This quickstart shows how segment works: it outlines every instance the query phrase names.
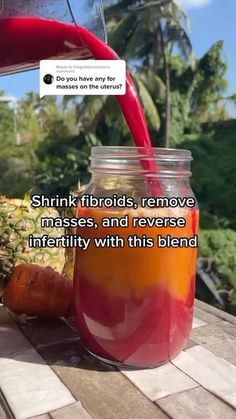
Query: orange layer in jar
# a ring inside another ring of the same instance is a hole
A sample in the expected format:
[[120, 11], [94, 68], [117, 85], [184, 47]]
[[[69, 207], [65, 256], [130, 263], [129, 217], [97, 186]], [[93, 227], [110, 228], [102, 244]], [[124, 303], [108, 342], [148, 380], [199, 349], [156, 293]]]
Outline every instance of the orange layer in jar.
[[[75, 283], [76, 299], [76, 314], [78, 327], [85, 345], [94, 353], [106, 359], [137, 366], [153, 366], [166, 361], [179, 353], [185, 344], [191, 329], [197, 248], [158, 248], [156, 244], [157, 235], [166, 236], [191, 238], [198, 228], [198, 215], [196, 211], [193, 223], [192, 211], [183, 209], [133, 210], [123, 210], [115, 211], [100, 209], [80, 209], [77, 216], [94, 218], [98, 225], [98, 229], [84, 228], [78, 229], [77, 234], [87, 238], [104, 237], [108, 234], [123, 237], [125, 241], [125, 248], [97, 248], [92, 241], [87, 251], [77, 248], [77, 263]], [[132, 227], [132, 217], [183, 217], [186, 221], [185, 227], [180, 228]], [[154, 248], [128, 248], [127, 240], [128, 236], [136, 235], [142, 238], [143, 234], [154, 239]], [[117, 227], [111, 229], [102, 227], [101, 222], [104, 217], [123, 217], [126, 213], [129, 218], [129, 227], [125, 228]]]

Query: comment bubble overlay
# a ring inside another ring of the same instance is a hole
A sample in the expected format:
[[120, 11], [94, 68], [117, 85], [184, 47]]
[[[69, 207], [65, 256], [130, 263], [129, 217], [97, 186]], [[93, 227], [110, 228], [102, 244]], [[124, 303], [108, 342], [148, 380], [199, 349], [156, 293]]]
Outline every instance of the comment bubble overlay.
[[124, 95], [126, 92], [126, 62], [123, 60], [42, 60], [40, 63], [40, 97], [48, 95]]

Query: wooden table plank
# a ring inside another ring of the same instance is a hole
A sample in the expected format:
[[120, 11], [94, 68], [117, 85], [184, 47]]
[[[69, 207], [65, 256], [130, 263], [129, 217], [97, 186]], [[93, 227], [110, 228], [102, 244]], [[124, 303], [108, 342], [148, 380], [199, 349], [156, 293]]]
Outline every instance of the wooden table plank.
[[50, 415], [48, 414], [41, 414], [43, 415], [35, 416], [34, 415], [33, 419], [51, 419]]
[[14, 417], [10, 408], [0, 388], [0, 418], [3, 419], [14, 419]]
[[230, 334], [236, 337], [236, 325], [230, 323], [226, 321], [222, 321], [217, 325], [220, 327], [225, 331]]
[[221, 319], [215, 315], [211, 313], [209, 313], [201, 309], [195, 305], [194, 310], [194, 316], [202, 321], [203, 321], [207, 324], [213, 324], [217, 323], [221, 321]]
[[[47, 320], [33, 319], [27, 324], [20, 324], [21, 333], [14, 320], [0, 306], [1, 316], [0, 331], [9, 344], [8, 350], [0, 340], [1, 355], [5, 357], [14, 358], [16, 350], [20, 347], [24, 356], [29, 349], [30, 341], [66, 387], [73, 394], [76, 401], [61, 408], [38, 416], [33, 419], [91, 419], [163, 419], [169, 417], [176, 419], [199, 419], [203, 417], [209, 417], [216, 419], [226, 418], [230, 419], [236, 416], [235, 410], [223, 401], [223, 399], [236, 406], [236, 385], [235, 381], [236, 347], [236, 318], [204, 303], [196, 301], [195, 308], [195, 327], [184, 352], [170, 364], [153, 370], [138, 371], [138, 376], [143, 378], [141, 384], [134, 379], [135, 372], [129, 371], [124, 375], [115, 368], [97, 361], [85, 352], [76, 331], [61, 320]], [[1, 392], [0, 394], [0, 419], [14, 418], [6, 402], [1, 404]], [[173, 369], [178, 371], [179, 378], [164, 374], [162, 382], [155, 373], [160, 372], [169, 365]], [[183, 385], [182, 374], [190, 383], [195, 381], [193, 388], [188, 385]], [[147, 393], [147, 389], [152, 389], [151, 394]], [[159, 398], [155, 398], [156, 390]], [[213, 390], [218, 396], [211, 394]]]
[[214, 316], [218, 317], [219, 319], [228, 321], [228, 322], [233, 324], [236, 325], [236, 316], [234, 316], [226, 312], [208, 304], [202, 301], [195, 299], [195, 307], [205, 312], [206, 313], [211, 314]]
[[193, 329], [191, 335], [193, 340], [216, 355], [221, 357], [233, 364], [236, 365], [236, 339], [233, 335], [226, 332], [220, 327], [220, 323], [216, 323], [218, 324], [204, 326], [199, 328]]
[[0, 387], [5, 398], [16, 418], [25, 419], [34, 415], [38, 415], [53, 409], [63, 407], [75, 401], [68, 389], [61, 381], [51, 368], [47, 365], [43, 359], [22, 333], [8, 313], [1, 306], [0, 308]]
[[85, 409], [93, 418], [100, 419], [147, 419], [154, 418], [163, 419], [168, 416], [163, 413], [159, 407], [147, 399], [130, 381], [114, 368], [99, 362], [89, 356], [87, 356], [78, 341], [73, 343], [58, 344], [53, 346], [41, 348], [39, 350], [44, 359], [50, 364], [63, 382], [70, 390], [77, 400], [80, 400]]
[[0, 419], [7, 419], [6, 413], [5, 412], [1, 406], [0, 404]]
[[192, 329], [201, 327], [207, 324], [206, 322], [202, 320], [198, 317], [194, 316], [193, 319], [192, 325]]
[[225, 418], [230, 419], [235, 419], [235, 410], [226, 404], [204, 389], [200, 387], [173, 395], [167, 397], [160, 400], [156, 403], [168, 414], [173, 418], [178, 419], [200, 419], [204, 418], [219, 419]]
[[172, 360], [172, 363], [182, 371], [187, 374], [203, 387], [235, 408], [236, 408], [236, 367], [224, 359], [216, 356], [211, 352], [199, 345], [182, 352], [178, 357]]
[[81, 403], [81, 402], [78, 401], [69, 406], [66, 407], [52, 412], [50, 412], [50, 417], [53, 419], [92, 419], [92, 418], [86, 411], [83, 407]]
[[7, 416], [5, 411], [1, 405], [1, 402], [0, 405], [0, 419], [7, 419]]
[[186, 350], [192, 347], [197, 345], [197, 344], [194, 340], [190, 338], [187, 343], [184, 349], [185, 350]]
[[20, 327], [25, 336], [29, 339], [31, 343], [37, 347], [47, 345], [68, 341], [79, 339], [78, 333], [71, 328], [61, 319], [47, 319], [46, 323], [44, 319], [36, 318], [31, 320], [25, 324], [20, 324]]
[[135, 370], [122, 370], [123, 374], [124, 374], [149, 398], [153, 401], [162, 398], [166, 396], [187, 390], [198, 386], [198, 384], [183, 372], [170, 363], [168, 363], [159, 367], [151, 369]]

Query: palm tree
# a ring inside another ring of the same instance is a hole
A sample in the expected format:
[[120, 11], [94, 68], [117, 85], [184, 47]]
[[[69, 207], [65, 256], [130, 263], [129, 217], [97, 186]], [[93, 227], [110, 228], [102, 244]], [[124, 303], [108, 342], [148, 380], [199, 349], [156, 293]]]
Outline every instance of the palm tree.
[[22, 108], [26, 109], [34, 114], [38, 116], [40, 123], [41, 129], [44, 130], [45, 128], [45, 124], [47, 119], [54, 116], [58, 111], [57, 103], [56, 102], [56, 98], [53, 96], [45, 96], [41, 99], [39, 94], [33, 91], [31, 91], [26, 93], [26, 98], [21, 101], [21, 104]]
[[[188, 24], [187, 17], [177, 4], [169, 0], [158, 0], [154, 1], [148, 0], [144, 3], [136, 0], [122, 0], [112, 6], [109, 0], [105, 10], [109, 39], [109, 43], [120, 56], [126, 59], [134, 77], [144, 109], [149, 127], [156, 137], [160, 127], [161, 119], [163, 120], [164, 130], [164, 144], [168, 148], [170, 135], [171, 101], [170, 58], [175, 46], [186, 60], [191, 50], [191, 44], [185, 28]], [[112, 97], [100, 97], [86, 96], [81, 102], [77, 104], [78, 126], [80, 130], [87, 132], [97, 131], [97, 135], [104, 134], [104, 126], [107, 133], [107, 142], [114, 144], [119, 143], [122, 138], [127, 142], [128, 134], [127, 127]], [[161, 116], [160, 108], [164, 106], [164, 111]]]
[[[106, 14], [108, 17], [108, 27], [111, 44], [118, 53], [128, 58], [131, 62], [135, 60], [137, 74], [149, 73], [149, 77], [145, 76], [147, 81], [153, 80], [153, 76], [150, 71], [157, 76], [155, 82], [161, 84], [162, 80], [165, 85], [165, 91], [164, 146], [169, 148], [171, 111], [171, 91], [170, 68], [170, 60], [174, 47], [176, 47], [184, 59], [189, 59], [191, 52], [191, 43], [186, 29], [189, 25], [187, 17], [183, 11], [175, 2], [169, 1], [148, 1], [141, 5], [137, 1], [123, 0], [122, 1], [105, 9]], [[139, 84], [142, 83], [142, 90], [143, 96], [148, 97], [147, 92], [144, 96], [144, 88], [150, 92], [150, 83], [143, 83], [142, 78]], [[154, 96], [154, 100], [149, 100], [149, 106], [154, 103], [158, 103], [158, 98]]]

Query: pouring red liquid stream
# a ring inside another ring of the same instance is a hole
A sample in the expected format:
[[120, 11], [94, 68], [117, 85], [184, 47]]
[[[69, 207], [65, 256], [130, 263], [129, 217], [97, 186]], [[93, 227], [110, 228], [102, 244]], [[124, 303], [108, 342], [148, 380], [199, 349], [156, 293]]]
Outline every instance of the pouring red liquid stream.
[[[80, 330], [91, 351], [112, 359], [123, 361], [141, 349], [141, 353], [134, 356], [134, 363], [148, 366], [156, 362], [162, 362], [167, 356], [167, 351], [169, 358], [177, 354], [188, 336], [191, 324], [193, 293], [191, 288], [185, 302], [172, 297], [166, 291], [155, 289], [141, 301], [131, 299], [130, 301], [111, 299], [104, 289], [100, 291], [87, 277], [84, 281], [76, 279], [77, 297], [78, 304], [77, 309]], [[38, 66], [39, 60], [52, 58], [63, 59], [77, 58], [82, 59], [92, 58], [99, 59], [118, 59], [117, 54], [109, 47], [84, 28], [51, 20], [47, 20], [39, 18], [16, 18], [0, 19], [0, 74], [9, 73]], [[152, 147], [144, 115], [135, 87], [129, 74], [127, 73], [126, 88], [126, 94], [117, 98], [134, 140], [136, 147], [146, 147], [150, 149], [150, 157], [152, 157]], [[125, 314], [127, 320], [133, 316], [133, 308], [148, 304], [149, 308], [137, 327], [133, 332], [132, 340], [128, 332], [127, 340], [113, 337], [113, 343], [108, 351], [107, 341], [97, 340], [92, 335], [85, 320], [86, 316], [91, 318], [91, 322], [97, 322], [108, 334], [113, 332], [120, 324]], [[172, 328], [177, 326], [180, 333], [175, 345], [169, 348], [168, 344], [170, 329], [170, 322], [173, 322]], [[155, 173], [157, 169], [156, 164], [151, 160], [141, 162], [144, 168], [151, 173]], [[162, 188], [159, 182], [155, 181], [154, 190], [155, 195], [161, 195]], [[149, 353], [141, 348], [144, 334], [145, 341], [149, 346]], [[195, 210], [192, 214], [192, 222], [193, 230], [196, 230]], [[156, 329], [156, 320], [159, 324], [154, 338], [151, 333]], [[158, 344], [159, 358], [155, 355]], [[189, 283], [194, 287], [192, 278]]]
[[[119, 59], [116, 53], [107, 45], [83, 27], [64, 23], [54, 20], [30, 17], [16, 17], [0, 19], [0, 73], [12, 72], [34, 67], [37, 68], [39, 60], [52, 58], [63, 59], [68, 59], [72, 58], [85, 59], [89, 58], [113, 60]], [[137, 147], [146, 147], [150, 149], [150, 157], [152, 157], [152, 146], [142, 107], [134, 84], [128, 72], [127, 71], [126, 84], [126, 95], [116, 97]], [[145, 170], [154, 173], [157, 169], [156, 163], [151, 160], [141, 162]], [[156, 194], [161, 194], [161, 188], [160, 182], [155, 181], [155, 186], [151, 185], [152, 191]]]
[[[36, 18], [7, 18], [5, 19], [0, 19], [0, 74], [6, 72], [11, 72], [33, 66], [37, 67], [39, 61], [43, 59], [55, 58], [62, 59], [70, 59], [70, 55], [74, 57], [76, 48], [77, 58], [81, 59], [88, 58], [114, 60], [119, 58], [113, 50], [87, 30], [81, 27], [56, 21]], [[127, 72], [127, 93], [123, 96], [116, 96], [121, 107], [137, 147], [152, 147], [143, 111], [133, 82], [129, 74]]]

